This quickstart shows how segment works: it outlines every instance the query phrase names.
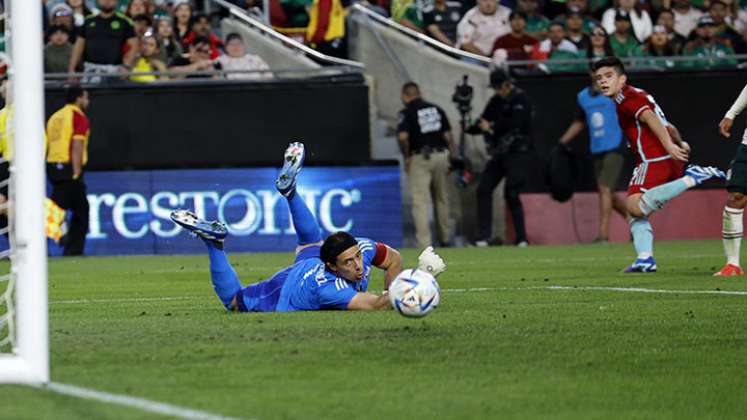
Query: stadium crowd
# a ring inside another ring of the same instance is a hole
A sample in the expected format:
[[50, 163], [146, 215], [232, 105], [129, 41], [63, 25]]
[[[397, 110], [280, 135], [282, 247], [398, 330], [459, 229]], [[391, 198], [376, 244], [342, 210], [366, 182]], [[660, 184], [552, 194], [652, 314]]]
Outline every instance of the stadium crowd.
[[[85, 82], [94, 83], [102, 80], [102, 75], [132, 73], [129, 77], [117, 77], [113, 80], [125, 78], [137, 82], [150, 82], [162, 79], [201, 78], [257, 79], [271, 78], [272, 74], [266, 62], [259, 56], [248, 52], [244, 41], [239, 34], [231, 33], [222, 38], [216, 34], [207, 15], [198, 12], [190, 0], [43, 0], [45, 17], [45, 73], [86, 73]], [[226, 70], [220, 76], [214, 70]], [[169, 72], [166, 74], [150, 74], [157, 72]]]

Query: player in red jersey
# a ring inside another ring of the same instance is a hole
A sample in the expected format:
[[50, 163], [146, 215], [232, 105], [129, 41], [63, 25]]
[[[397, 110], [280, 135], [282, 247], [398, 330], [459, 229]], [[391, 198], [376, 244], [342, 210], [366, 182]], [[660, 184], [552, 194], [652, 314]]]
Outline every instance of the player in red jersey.
[[657, 267], [653, 255], [653, 234], [647, 217], [666, 203], [686, 190], [713, 178], [725, 179], [725, 174], [717, 168], [692, 165], [684, 167], [689, 158], [690, 146], [683, 141], [678, 130], [666, 120], [665, 115], [652, 96], [642, 90], [628, 85], [624, 67], [619, 58], [609, 57], [593, 63], [592, 69], [602, 93], [615, 101], [620, 125], [628, 141], [637, 162], [628, 188], [627, 210], [631, 216], [630, 225], [637, 257], [634, 263], [624, 270], [627, 272], [655, 272]]

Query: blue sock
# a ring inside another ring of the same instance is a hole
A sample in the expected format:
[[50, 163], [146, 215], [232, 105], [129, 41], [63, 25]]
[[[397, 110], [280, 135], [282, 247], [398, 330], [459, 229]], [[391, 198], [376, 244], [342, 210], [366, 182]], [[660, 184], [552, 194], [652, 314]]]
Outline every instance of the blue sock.
[[241, 290], [241, 285], [238, 276], [230, 264], [224, 251], [218, 248], [210, 241], [204, 241], [208, 248], [210, 263], [211, 280], [213, 284], [216, 293], [225, 307], [229, 309], [234, 296]]
[[299, 245], [304, 245], [318, 242], [322, 240], [321, 230], [316, 220], [304, 201], [296, 191], [287, 200], [290, 210], [293, 222], [297, 235]]
[[651, 189], [644, 193], [639, 203], [639, 207], [643, 213], [643, 214], [647, 216], [653, 212], [662, 208], [664, 204], [682, 193], [689, 188], [693, 186], [688, 183], [688, 177], [683, 177], [678, 179]]
[[653, 235], [652, 228], [647, 218], [632, 218], [630, 222], [630, 226], [634, 244], [638, 259], [644, 259], [653, 256]]

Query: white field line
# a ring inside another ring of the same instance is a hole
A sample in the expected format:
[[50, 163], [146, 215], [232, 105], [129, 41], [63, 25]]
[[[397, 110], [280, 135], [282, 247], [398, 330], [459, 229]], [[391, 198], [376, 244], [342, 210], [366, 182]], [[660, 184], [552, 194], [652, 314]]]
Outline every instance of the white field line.
[[52, 382], [39, 388], [64, 395], [69, 396], [139, 409], [148, 412], [168, 416], [186, 419], [217, 420], [221, 420], [234, 419], [206, 412], [141, 398], [118, 394], [114, 394], [76, 386], [67, 384]]
[[156, 302], [167, 301], [192, 300], [204, 299], [201, 297], [191, 296], [178, 296], [176, 297], [163, 297], [141, 298], [124, 298], [102, 299], [89, 299], [67, 300], [54, 300], [49, 302], [50, 305], [61, 304], [75, 305], [76, 304], [97, 304], [120, 303]]

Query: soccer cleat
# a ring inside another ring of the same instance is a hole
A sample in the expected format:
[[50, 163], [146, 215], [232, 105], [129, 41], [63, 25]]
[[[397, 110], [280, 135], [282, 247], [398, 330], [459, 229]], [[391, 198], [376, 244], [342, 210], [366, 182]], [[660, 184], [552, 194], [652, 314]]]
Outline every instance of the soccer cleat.
[[720, 179], [725, 179], [726, 177], [725, 173], [719, 169], [711, 166], [707, 167], [696, 165], [690, 164], [685, 170], [685, 175], [691, 177], [695, 181], [696, 185], [701, 184], [706, 181], [713, 178]]
[[292, 142], [289, 145], [284, 154], [284, 164], [275, 182], [276, 187], [279, 192], [286, 197], [290, 197], [295, 190], [296, 184], [296, 178], [303, 165], [305, 154], [304, 144], [299, 142]]
[[178, 210], [174, 210], [170, 215], [171, 220], [175, 223], [191, 232], [193, 234], [204, 239], [213, 241], [222, 242], [227, 235], [227, 230], [226, 225], [218, 221], [208, 221], [199, 219], [194, 212], [180, 209]]
[[622, 272], [626, 273], [649, 273], [656, 272], [657, 268], [656, 263], [653, 257], [649, 257], [645, 259], [636, 259], [635, 262], [628, 267]]
[[739, 266], [732, 264], [727, 264], [719, 271], [713, 274], [714, 277], [721, 277], [740, 276], [744, 275], [743, 269]]

